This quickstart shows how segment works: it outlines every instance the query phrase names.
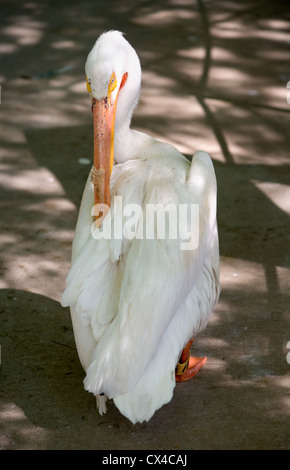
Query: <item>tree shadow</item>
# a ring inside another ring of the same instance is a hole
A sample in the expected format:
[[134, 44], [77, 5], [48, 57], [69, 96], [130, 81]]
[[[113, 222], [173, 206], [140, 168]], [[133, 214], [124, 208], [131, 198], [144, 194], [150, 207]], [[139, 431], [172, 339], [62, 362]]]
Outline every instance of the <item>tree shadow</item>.
[[[287, 417], [283, 415], [284, 411], [282, 397], [277, 402], [277, 385], [271, 378], [271, 374], [284, 374], [285, 366], [280, 371], [275, 362], [269, 362], [264, 337], [260, 333], [261, 358], [251, 354], [258, 337], [257, 325], [264, 322], [263, 315], [251, 327], [245, 307], [253, 301], [249, 298], [234, 306], [235, 313], [217, 325], [209, 325], [209, 331], [198, 340], [199, 352], [211, 350], [211, 355], [207, 365], [194, 382], [177, 385], [172, 402], [160, 409], [148, 423], [133, 425], [109, 402], [107, 415], [101, 416], [97, 413], [93, 396], [84, 391], [82, 384], [84, 374], [78, 361], [68, 309], [62, 309], [57, 301], [34, 293], [4, 288], [1, 292], [2, 318], [1, 343], [2, 349], [1, 378], [1, 448], [12, 449], [163, 449], [269, 448], [273, 447], [273, 435], [276, 440], [274, 447], [283, 448], [287, 445]], [[233, 357], [229, 360], [226, 354], [233, 343], [239, 345], [235, 362]], [[279, 326], [272, 320], [273, 335], [279, 334]], [[279, 422], [279, 433], [272, 432], [273, 424]], [[222, 446], [218, 435], [219, 431], [224, 433]], [[192, 406], [184, 407], [184, 403], [192, 402]], [[229, 300], [228, 309], [232, 311], [233, 307]], [[270, 405], [276, 400], [274, 411]], [[247, 358], [242, 354], [247, 347]], [[166, 428], [166, 438], [162, 435]], [[249, 326], [246, 332], [245, 325]]]

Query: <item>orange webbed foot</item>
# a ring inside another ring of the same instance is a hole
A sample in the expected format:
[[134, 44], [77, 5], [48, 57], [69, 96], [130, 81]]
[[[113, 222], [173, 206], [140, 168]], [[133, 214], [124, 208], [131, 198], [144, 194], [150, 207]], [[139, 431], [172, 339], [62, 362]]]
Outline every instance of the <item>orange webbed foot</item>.
[[208, 357], [194, 357], [190, 356], [190, 349], [193, 342], [194, 338], [189, 341], [183, 350], [181, 356], [176, 368], [176, 373], [175, 377], [177, 382], [183, 382], [188, 380], [194, 377], [205, 363], [206, 363]]

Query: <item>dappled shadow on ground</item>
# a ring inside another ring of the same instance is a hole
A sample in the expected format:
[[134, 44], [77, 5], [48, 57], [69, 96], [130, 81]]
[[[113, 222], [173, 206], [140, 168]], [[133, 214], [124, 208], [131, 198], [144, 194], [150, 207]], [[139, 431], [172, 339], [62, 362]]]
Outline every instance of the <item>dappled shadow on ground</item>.
[[[208, 363], [195, 381], [177, 385], [173, 400], [156, 413], [149, 423], [133, 425], [117, 411], [113, 403], [109, 402], [107, 415], [101, 416], [96, 412], [94, 397], [83, 390], [82, 383], [84, 375], [77, 357], [69, 314], [56, 301], [34, 293], [5, 288], [1, 293], [1, 319], [5, 337], [1, 333], [2, 354], [1, 377], [1, 447], [9, 449], [142, 449], [214, 449], [223, 448], [266, 449], [287, 447], [288, 418], [285, 414], [285, 404], [287, 383], [283, 378], [286, 372], [284, 362], [277, 352], [279, 346], [281, 321], [265, 308], [252, 322], [248, 308], [255, 300], [236, 291], [227, 291], [207, 332], [197, 341], [198, 353], [210, 352]], [[265, 334], [263, 330], [265, 319], [270, 322], [271, 334]], [[269, 356], [269, 340], [276, 344], [274, 354]], [[233, 309], [233, 297], [237, 302]]]
[[[0, 183], [3, 260], [1, 288], [1, 396], [2, 448], [267, 448], [289, 448], [287, 425], [289, 417], [289, 365], [286, 361], [286, 346], [289, 339], [289, 173], [289, 108], [286, 85], [290, 78], [289, 61], [290, 19], [287, 2], [254, 2], [165, 0], [158, 3], [144, 0], [136, 2], [25, 2], [1, 2], [1, 128], [0, 133], [2, 150]], [[172, 402], [158, 411], [149, 424], [131, 426], [111, 404], [105, 418], [95, 414], [94, 398], [82, 390], [83, 374], [77, 359], [69, 315], [58, 303], [69, 266], [71, 242], [81, 196], [90, 166], [92, 151], [92, 126], [89, 99], [84, 82], [84, 65], [87, 54], [100, 33], [110, 29], [121, 29], [140, 55], [143, 71], [142, 95], [133, 119], [134, 127], [174, 144], [189, 157], [200, 147], [213, 156], [218, 182], [218, 214], [220, 238], [222, 295], [209, 326], [197, 343], [199, 353], [209, 355], [208, 363], [196, 381], [177, 387]]]

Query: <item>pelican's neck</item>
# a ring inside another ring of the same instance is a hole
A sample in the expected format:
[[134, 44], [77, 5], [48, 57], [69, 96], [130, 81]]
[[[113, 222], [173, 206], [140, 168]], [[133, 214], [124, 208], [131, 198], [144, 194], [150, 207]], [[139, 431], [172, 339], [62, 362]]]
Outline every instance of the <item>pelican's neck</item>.
[[152, 138], [145, 134], [131, 129], [131, 120], [133, 112], [138, 102], [141, 83], [141, 75], [140, 80], [135, 83], [130, 82], [130, 73], [126, 84], [122, 90], [118, 99], [114, 133], [114, 160], [118, 163], [123, 163], [128, 160], [144, 157], [144, 151], [153, 140]]
[[121, 125], [123, 127], [115, 127], [114, 150], [114, 159], [116, 163], [123, 163], [129, 160], [141, 158], [146, 156], [147, 151], [148, 147], [152, 144], [154, 140], [149, 136], [145, 134], [132, 129], [128, 126]]
[[141, 89], [141, 69], [139, 60], [137, 54], [131, 46], [127, 48], [127, 63], [126, 70], [128, 74], [126, 82], [124, 86], [120, 91], [117, 104], [114, 134], [114, 158], [115, 162], [120, 163], [133, 159], [144, 157], [147, 152], [150, 145], [154, 140], [147, 135], [131, 129], [131, 120], [133, 112], [137, 105]]

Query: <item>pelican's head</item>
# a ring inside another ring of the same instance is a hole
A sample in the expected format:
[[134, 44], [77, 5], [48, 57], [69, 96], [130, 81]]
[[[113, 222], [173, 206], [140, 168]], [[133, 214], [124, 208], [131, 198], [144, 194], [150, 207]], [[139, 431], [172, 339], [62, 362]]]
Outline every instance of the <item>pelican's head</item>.
[[133, 108], [138, 99], [141, 81], [141, 71], [139, 59], [135, 51], [119, 31], [112, 31], [101, 34], [88, 56], [85, 66], [87, 84], [87, 88], [92, 98], [92, 108], [94, 120], [94, 161], [93, 180], [95, 187], [95, 204], [100, 203], [110, 205], [110, 177], [112, 170], [114, 158], [114, 132], [115, 120], [121, 127], [125, 122], [129, 126]]

